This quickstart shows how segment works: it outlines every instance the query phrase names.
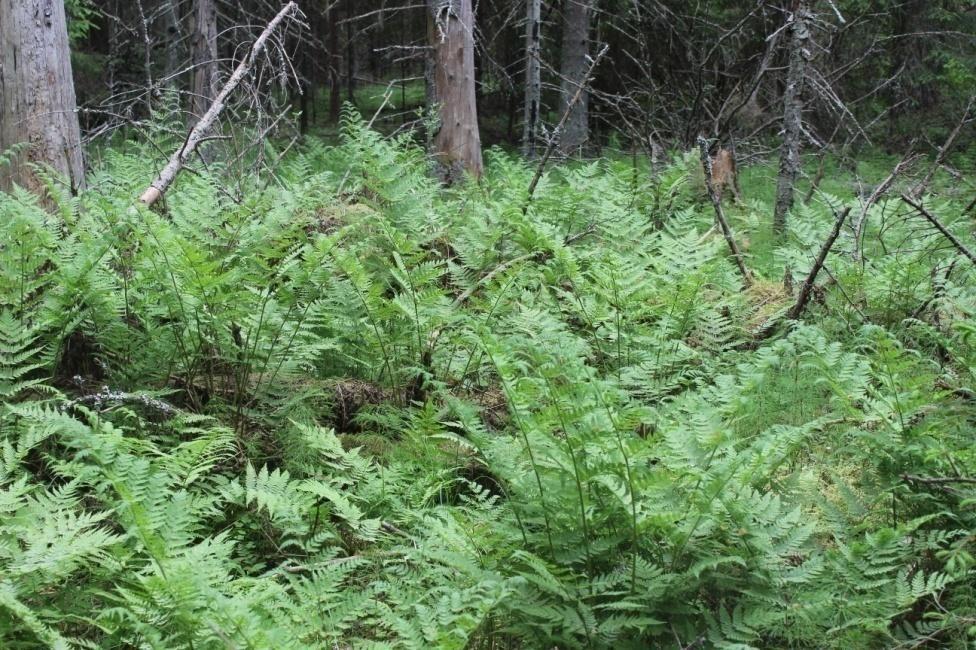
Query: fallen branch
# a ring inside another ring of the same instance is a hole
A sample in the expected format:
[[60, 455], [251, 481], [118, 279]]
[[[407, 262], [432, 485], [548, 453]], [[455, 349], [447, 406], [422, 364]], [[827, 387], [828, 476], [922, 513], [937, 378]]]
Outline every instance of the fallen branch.
[[131, 393], [111, 389], [107, 386], [102, 386], [99, 392], [86, 395], [62, 404], [62, 411], [80, 405], [88, 407], [100, 412], [115, 404], [129, 404], [141, 406], [157, 412], [163, 417], [170, 418], [179, 414], [179, 409], [164, 401], [146, 394], [138, 393]]
[[[821, 248], [801, 287], [796, 301], [785, 315], [786, 320], [794, 321], [799, 319], [808, 304], [813, 292], [816, 279], [822, 269], [831, 274], [824, 264], [832, 247], [838, 238], [843, 225], [851, 211], [851, 207], [847, 206], [837, 218], [833, 228]], [[777, 325], [782, 321], [777, 318], [770, 321], [764, 325], [744, 347], [744, 349], [755, 349], [761, 341], [768, 339], [777, 329]], [[844, 291], [842, 287], [839, 288], [852, 307], [857, 308]]]
[[916, 202], [906, 194], [902, 194], [901, 199], [924, 217], [951, 242], [956, 249], [974, 264], [976, 264], [976, 255], [968, 248], [952, 233], [932, 214], [922, 205]]
[[973, 198], [973, 199], [967, 206], [964, 210], [964, 214], [968, 214], [976, 208], [976, 197]]
[[523, 215], [527, 212], [539, 182], [544, 172], [546, 166], [559, 140], [561, 133], [572, 110], [579, 101], [584, 90], [590, 82], [592, 73], [610, 47], [605, 45], [592, 61], [576, 92], [567, 105], [559, 122], [554, 130], [553, 135], [550, 139], [543, 156], [529, 185], [526, 199], [522, 209]]
[[746, 287], [752, 286], [753, 282], [752, 276], [745, 264], [744, 258], [736, 242], [730, 227], [725, 217], [721, 203], [712, 181], [712, 161], [708, 151], [708, 143], [703, 137], [699, 137], [698, 141], [702, 163], [705, 174], [705, 183], [709, 197], [713, 205], [719, 225], [735, 260]]
[[836, 220], [833, 229], [822, 246], [815, 261], [801, 287], [796, 302], [786, 315], [789, 320], [797, 320], [808, 304], [816, 278], [821, 270], [832, 247], [839, 236], [842, 226], [851, 211], [851, 207], [847, 206]]
[[954, 484], [976, 484], [976, 478], [970, 477], [927, 477], [904, 474], [902, 476], [903, 480], [915, 483], [935, 485]]
[[298, 11], [298, 6], [293, 0], [283, 7], [254, 42], [248, 54], [241, 62], [220, 91], [207, 111], [190, 131], [182, 146], [173, 154], [161, 172], [140, 197], [139, 201], [148, 206], [155, 204], [165, 193], [202, 142], [207, 139], [206, 135], [225, 107], [226, 100], [237, 87], [253, 66], [266, 47], [267, 41], [288, 16]]
[[867, 214], [870, 209], [891, 187], [898, 176], [919, 157], [909, 153], [897, 164], [892, 171], [874, 190], [862, 206], [857, 219], [853, 222], [854, 238], [854, 245], [853, 256], [856, 261], [860, 261], [862, 256], [862, 244], [865, 224], [867, 219]]

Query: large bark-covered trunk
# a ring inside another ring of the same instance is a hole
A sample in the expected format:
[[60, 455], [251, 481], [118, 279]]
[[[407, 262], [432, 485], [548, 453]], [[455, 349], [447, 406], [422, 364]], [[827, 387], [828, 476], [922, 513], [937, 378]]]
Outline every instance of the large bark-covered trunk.
[[204, 115], [217, 95], [218, 87], [217, 11], [216, 0], [194, 0], [194, 26], [192, 38], [192, 59], [194, 71], [189, 120], [191, 127]]
[[541, 99], [541, 0], [526, 0], [527, 9], [526, 22], [526, 65], [524, 111], [523, 146], [523, 154], [530, 158], [535, 158]]
[[578, 151], [588, 140], [588, 93], [585, 87], [576, 104], [570, 104], [580, 87], [586, 84], [586, 76], [588, 71], [589, 39], [593, 0], [566, 0], [563, 16], [564, 20], [563, 37], [561, 51], [561, 113], [569, 112], [560, 141], [560, 148], [567, 154]]
[[773, 225], [774, 234], [781, 235], [786, 231], [787, 214], [794, 204], [794, 188], [801, 166], [800, 154], [802, 135], [803, 88], [805, 80], [807, 59], [810, 55], [808, 48], [810, 38], [808, 6], [806, 0], [800, 0], [795, 3], [791, 26], [791, 39], [786, 90], [784, 94], [784, 108], [783, 141], [781, 149]]
[[474, 53], [474, 16], [470, 0], [428, 0], [432, 54], [429, 78], [429, 102], [439, 110], [439, 123], [431, 142], [431, 146], [439, 177], [447, 183], [459, 182], [466, 174], [480, 179], [483, 169], [482, 153], [476, 106]]
[[40, 195], [45, 188], [29, 163], [38, 163], [51, 167], [76, 190], [84, 188], [84, 167], [63, 0], [0, 0], [0, 153], [22, 143], [26, 149], [8, 165], [0, 165], [0, 188], [9, 190], [13, 182]]

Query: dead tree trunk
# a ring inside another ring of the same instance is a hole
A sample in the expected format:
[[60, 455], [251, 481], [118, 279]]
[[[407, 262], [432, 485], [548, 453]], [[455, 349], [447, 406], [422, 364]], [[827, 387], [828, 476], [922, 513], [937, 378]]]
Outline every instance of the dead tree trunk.
[[526, 30], [526, 64], [523, 137], [522, 142], [524, 155], [529, 158], [534, 158], [536, 153], [536, 145], [541, 99], [541, 0], [526, 0], [527, 9]]
[[194, 0], [194, 29], [192, 39], [192, 61], [194, 68], [194, 76], [190, 106], [190, 115], [189, 122], [191, 127], [199, 121], [213, 102], [217, 94], [218, 60], [217, 37], [217, 13], [216, 0]]
[[328, 75], [330, 90], [329, 117], [332, 124], [338, 123], [341, 110], [341, 76], [340, 72], [341, 60], [339, 49], [339, 39], [338, 10], [333, 2], [326, 8], [326, 21], [328, 28]]
[[180, 86], [178, 73], [181, 63], [181, 57], [180, 53], [182, 38], [177, 0], [166, 0], [163, 9], [163, 15], [166, 43], [166, 68], [165, 72], [168, 86], [178, 90]]
[[356, 71], [356, 60], [355, 53], [356, 51], [354, 33], [354, 23], [351, 19], [355, 14], [355, 5], [354, 0], [350, 0], [347, 4], [346, 43], [345, 61], [346, 67], [346, 75], [347, 101], [355, 105]]
[[120, 0], [111, 0], [109, 12], [107, 18], [108, 57], [106, 65], [106, 87], [111, 97], [117, 94], [118, 86], [117, 82], [119, 65], [121, 61], [121, 40], [119, 22], [121, 21]]
[[15, 145], [24, 144], [25, 150], [8, 165], [0, 165], [0, 189], [10, 189], [13, 182], [40, 195], [44, 190], [44, 184], [31, 167], [31, 162], [49, 166], [66, 179], [74, 191], [84, 187], [84, 166], [71, 65], [65, 12], [63, 0], [0, 0], [0, 154]]
[[593, 0], [567, 0], [564, 9], [564, 24], [561, 54], [561, 112], [569, 109], [565, 129], [562, 134], [560, 145], [563, 152], [569, 154], [579, 150], [588, 139], [588, 91], [584, 88], [583, 93], [577, 102], [570, 108], [569, 103], [584, 82], [588, 69], [589, 37]]
[[783, 141], [781, 149], [773, 225], [774, 234], [781, 236], [786, 230], [787, 214], [794, 204], [794, 188], [801, 166], [800, 154], [802, 133], [803, 90], [809, 53], [807, 49], [810, 36], [809, 22], [810, 17], [806, 0], [795, 0], [791, 22], [791, 38], [787, 84], [784, 96], [784, 108]]
[[436, 173], [445, 183], [452, 184], [458, 182], [467, 174], [477, 179], [481, 177], [483, 166], [480, 136], [477, 118], [474, 59], [474, 17], [471, 0], [428, 0], [430, 40], [433, 54], [430, 96], [438, 110], [439, 122], [432, 141], [432, 151], [437, 167]]

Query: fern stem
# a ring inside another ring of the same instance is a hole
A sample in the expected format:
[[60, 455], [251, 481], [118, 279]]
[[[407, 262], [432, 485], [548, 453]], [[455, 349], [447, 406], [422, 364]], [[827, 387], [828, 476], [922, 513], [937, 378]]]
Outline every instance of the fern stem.
[[633, 547], [631, 573], [631, 593], [636, 592], [636, 575], [637, 557], [639, 550], [638, 522], [636, 510], [636, 503], [637, 497], [629, 457], [626, 452], [620, 432], [620, 428], [608, 404], [595, 382], [591, 382], [595, 393], [606, 411], [611, 423], [619, 450], [623, 458], [630, 496], [631, 505], [632, 543]]
[[[579, 465], [576, 454], [570, 439], [570, 430], [564, 416], [550, 378], [542, 371], [542, 376], [546, 382], [549, 393], [565, 436], [566, 445], [572, 462], [574, 479], [576, 485], [579, 502], [581, 522], [583, 530], [584, 547], [589, 575], [593, 577], [593, 566], [590, 545], [590, 534], [587, 521], [583, 486], [581, 478]], [[592, 582], [589, 588], [592, 594]]]
[[541, 477], [530, 440], [526, 428], [519, 412], [518, 407], [504, 377], [504, 373], [483, 341], [485, 352], [498, 373], [500, 383], [508, 401], [514, 418], [524, 441], [539, 493], [546, 530], [547, 538], [551, 560], [556, 561], [551, 528], [545, 496], [545, 492], [542, 484]]

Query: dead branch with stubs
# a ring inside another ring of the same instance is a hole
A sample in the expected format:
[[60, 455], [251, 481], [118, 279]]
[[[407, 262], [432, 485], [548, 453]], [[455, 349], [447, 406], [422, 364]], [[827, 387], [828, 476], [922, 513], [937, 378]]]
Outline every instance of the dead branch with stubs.
[[972, 95], [969, 99], [961, 117], [955, 127], [950, 133], [945, 142], [939, 149], [936, 157], [923, 179], [911, 190], [910, 195], [914, 198], [920, 198], [928, 188], [934, 178], [935, 174], [944, 162], [947, 155], [952, 148], [956, 140], [964, 127], [975, 119], [974, 110], [974, 106], [976, 106], [976, 95]]
[[907, 194], [902, 194], [901, 199], [932, 224], [956, 249], [960, 253], [968, 259], [974, 264], [976, 264], [976, 254], [964, 244], [934, 215], [919, 202], [914, 199]]
[[264, 51], [270, 38], [286, 19], [296, 16], [299, 12], [298, 5], [293, 1], [285, 5], [269, 23], [253, 44], [248, 54], [239, 64], [217, 95], [210, 107], [189, 132], [182, 146], [173, 154], [162, 170], [140, 197], [139, 201], [147, 206], [152, 206], [164, 195], [186, 164], [192, 157], [201, 143], [207, 140], [209, 132], [225, 108], [228, 99], [255, 64]]
[[787, 313], [787, 319], [792, 320], [798, 319], [805, 309], [811, 296], [816, 279], [824, 265], [825, 261], [840, 233], [843, 225], [851, 211], [851, 207], [846, 207], [837, 218], [831, 232], [821, 247], [815, 261], [801, 287], [796, 301], [793, 306]]
[[609, 46], [605, 45], [598, 54], [590, 60], [590, 65], [575, 93], [567, 104], [559, 121], [548, 143], [544, 153], [537, 166], [536, 171], [528, 187], [526, 200], [523, 206], [523, 214], [527, 212], [539, 182], [549, 161], [559, 142], [559, 136], [566, 123], [573, 108], [579, 101], [586, 87], [591, 83], [593, 73], [600, 61], [609, 50]]
[[724, 213], [720, 198], [712, 181], [712, 160], [708, 150], [708, 141], [702, 137], [698, 137], [698, 143], [705, 176], [705, 183], [708, 194], [714, 208], [717, 220], [734, 258], [739, 271], [742, 276], [745, 287], [753, 285], [753, 278], [745, 263], [744, 257], [735, 240], [734, 235]]
[[889, 174], [872, 192], [863, 202], [857, 217], [852, 224], [854, 235], [854, 241], [853, 256], [855, 260], [860, 260], [862, 255], [861, 251], [865, 226], [870, 208], [878, 202], [891, 188], [897, 178], [918, 159], [918, 156], [909, 153], [898, 163]]
[[[801, 286], [796, 300], [785, 315], [787, 321], [797, 321], [805, 310], [814, 292], [817, 278], [821, 271], [825, 269], [825, 262], [839, 236], [843, 226], [851, 211], [851, 207], [847, 206], [836, 218], [832, 229], [819, 250], [812, 266]], [[755, 334], [755, 338], [752, 345], [769, 338], [776, 330], [779, 319], [770, 322]]]

